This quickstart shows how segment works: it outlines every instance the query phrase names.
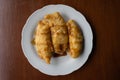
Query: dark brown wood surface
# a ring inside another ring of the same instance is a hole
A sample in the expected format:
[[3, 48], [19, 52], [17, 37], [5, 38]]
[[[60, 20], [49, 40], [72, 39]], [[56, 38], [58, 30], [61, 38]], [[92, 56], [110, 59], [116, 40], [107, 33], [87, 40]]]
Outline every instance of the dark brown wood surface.
[[[120, 1], [118, 0], [0, 0], [0, 80], [120, 80], [120, 31]], [[34, 68], [29, 64], [22, 51], [21, 46], [21, 32], [24, 25], [28, 17], [36, 10], [48, 4], [65, 4], [73, 7], [84, 14], [91, 26], [94, 33], [94, 46], [91, 54], [86, 64], [80, 69], [68, 75], [62, 76], [57, 76], [55, 77], [46, 75], [40, 72]]]

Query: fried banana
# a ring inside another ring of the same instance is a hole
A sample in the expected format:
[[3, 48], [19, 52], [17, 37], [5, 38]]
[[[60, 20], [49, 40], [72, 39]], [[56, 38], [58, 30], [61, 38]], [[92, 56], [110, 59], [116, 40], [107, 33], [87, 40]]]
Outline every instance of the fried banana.
[[70, 55], [72, 58], [76, 58], [81, 54], [83, 46], [83, 38], [82, 33], [78, 26], [76, 24], [74, 20], [69, 20], [67, 23], [68, 30], [69, 38], [69, 50], [68, 51]]
[[45, 60], [46, 63], [50, 64], [50, 62], [52, 55], [53, 50], [51, 38], [50, 28], [46, 21], [45, 20], [41, 20], [38, 24], [36, 30], [35, 37], [34, 42], [35, 40], [35, 48], [37, 52], [38, 55], [44, 60]]
[[64, 20], [60, 14], [59, 12], [54, 12], [56, 13], [46, 15], [44, 18], [44, 19], [48, 21], [51, 31], [52, 41], [55, 53], [60, 54], [62, 54], [67, 50], [68, 46], [68, 32], [66, 24]]

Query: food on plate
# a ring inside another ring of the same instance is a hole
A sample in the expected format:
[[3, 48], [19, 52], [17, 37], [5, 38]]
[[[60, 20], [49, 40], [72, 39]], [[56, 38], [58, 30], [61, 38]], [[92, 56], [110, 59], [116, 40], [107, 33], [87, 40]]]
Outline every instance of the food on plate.
[[55, 57], [64, 56], [68, 54], [65, 52], [68, 52], [72, 58], [76, 58], [81, 54], [83, 47], [83, 36], [81, 31], [77, 25], [74, 20], [70, 20], [66, 23], [63, 18], [60, 14], [59, 12], [55, 12], [55, 13], [45, 15], [43, 19], [39, 21], [36, 29], [34, 33], [34, 39], [30, 43], [34, 45], [38, 55], [39, 55], [41, 59], [43, 59], [46, 63], [50, 64], [50, 61], [52, 57]]
[[45, 20], [48, 21], [50, 27], [52, 40], [53, 45], [54, 49], [54, 51], [56, 54], [60, 54], [60, 55], [64, 54], [68, 47], [68, 32], [66, 24], [63, 18], [60, 14], [59, 12], [56, 12], [52, 14], [49, 14], [45, 16], [44, 17]]
[[73, 58], [77, 58], [81, 53], [83, 46], [83, 38], [82, 33], [78, 26], [77, 25], [74, 20], [69, 20], [67, 23], [68, 30], [69, 38], [69, 50], [68, 51], [71, 57]]
[[45, 60], [46, 63], [50, 64], [50, 62], [52, 55], [53, 50], [51, 38], [50, 28], [49, 25], [48, 25], [46, 20], [43, 20], [39, 21], [39, 22], [36, 29], [34, 37], [35, 37], [34, 40], [35, 44], [35, 48], [37, 52], [38, 55], [44, 60]]

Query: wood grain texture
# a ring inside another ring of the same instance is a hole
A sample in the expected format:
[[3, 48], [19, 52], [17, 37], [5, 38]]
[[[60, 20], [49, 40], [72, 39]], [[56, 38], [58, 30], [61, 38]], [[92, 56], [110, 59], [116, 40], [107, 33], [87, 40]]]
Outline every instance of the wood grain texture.
[[[120, 73], [119, 75], [120, 69], [120, 51], [119, 53], [120, 45], [120, 31], [119, 33], [120, 27], [120, 12], [119, 5], [120, 1], [118, 0], [91, 0], [93, 1], [87, 0], [0, 0], [0, 80], [51, 80], [79, 80], [77, 79], [84, 80], [120, 80]], [[91, 26], [94, 33], [94, 46], [91, 54], [88, 61], [87, 62], [82, 68], [68, 75], [64, 76], [58, 76], [54, 77], [46, 75], [33, 68], [28, 62], [23, 53], [21, 47], [21, 32], [24, 25], [28, 17], [36, 10], [48, 4], [65, 4], [73, 7], [84, 14]]]

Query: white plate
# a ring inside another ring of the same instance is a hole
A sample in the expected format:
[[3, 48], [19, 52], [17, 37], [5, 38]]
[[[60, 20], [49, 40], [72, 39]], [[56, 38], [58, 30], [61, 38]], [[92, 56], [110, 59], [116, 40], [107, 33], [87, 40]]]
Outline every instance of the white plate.
[[[31, 65], [35, 68], [41, 72], [45, 74], [54, 76], [59, 75], [65, 75], [71, 73], [76, 70], [83, 66], [87, 60], [91, 52], [93, 45], [93, 36], [91, 28], [89, 24], [86, 20], [84, 16], [82, 14], [71, 7], [69, 6], [58, 4], [60, 5], [49, 5], [37, 10], [38, 11], [36, 11], [30, 16], [26, 22], [26, 23], [23, 28], [22, 33], [22, 38], [21, 43], [23, 52], [26, 57]], [[54, 58], [52, 58], [51, 63], [52, 64], [47, 64], [42, 60], [39, 58], [32, 44], [31, 45], [31, 41], [33, 37], [34, 30], [38, 21], [42, 19], [44, 15], [55, 12], [57, 11], [60, 12], [64, 19], [67, 21], [68, 19], [72, 19], [76, 21], [80, 27], [83, 33], [84, 39], [84, 49], [82, 54], [79, 58], [73, 59], [69, 56], [70, 55]]]

